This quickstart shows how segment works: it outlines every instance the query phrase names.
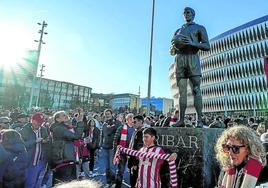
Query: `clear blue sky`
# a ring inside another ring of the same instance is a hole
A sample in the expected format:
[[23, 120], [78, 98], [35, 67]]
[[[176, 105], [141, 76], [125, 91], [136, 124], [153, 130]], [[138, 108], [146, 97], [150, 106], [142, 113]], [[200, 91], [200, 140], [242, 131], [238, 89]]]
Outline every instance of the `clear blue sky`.
[[[141, 87], [141, 97], [147, 96], [151, 16], [152, 0], [26, 0], [0, 0], [0, 59], [3, 51], [16, 48], [18, 52], [20, 48], [37, 49], [37, 43], [32, 41], [39, 39], [37, 22], [47, 21], [48, 26], [45, 30], [49, 34], [43, 37], [46, 44], [41, 49], [40, 64], [46, 64], [44, 75], [48, 78], [93, 87], [93, 92], [102, 93], [132, 93], [137, 94], [139, 86]], [[175, 30], [185, 22], [182, 15], [184, 6], [189, 6], [195, 9], [196, 13], [195, 22], [206, 27], [209, 37], [212, 38], [228, 30], [268, 14], [268, 0], [156, 0], [153, 54], [152, 85], [151, 96], [172, 98], [168, 78], [168, 68], [173, 61], [173, 57], [168, 52], [171, 38]]]

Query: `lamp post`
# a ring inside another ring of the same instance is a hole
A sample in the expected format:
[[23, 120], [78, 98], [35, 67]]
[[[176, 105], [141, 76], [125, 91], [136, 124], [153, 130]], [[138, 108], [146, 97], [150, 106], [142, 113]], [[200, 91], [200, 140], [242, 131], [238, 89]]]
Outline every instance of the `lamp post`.
[[42, 82], [42, 78], [44, 75], [43, 74], [45, 65], [43, 64], [42, 63], [40, 71], [39, 84], [39, 88], [38, 97], [36, 101], [36, 106], [39, 106], [40, 97]]
[[[42, 25], [41, 31], [40, 29], [38, 32], [39, 34], [40, 32], [40, 37], [39, 41], [37, 40], [33, 40], [36, 42], [38, 42], [38, 46], [37, 57], [36, 61], [37, 63], [37, 67], [38, 67], [40, 55], [41, 49], [42, 44], [45, 44], [42, 39], [43, 39], [43, 35], [48, 33], [46, 32], [44, 32], [44, 28], [47, 27], [48, 23], [47, 25], [44, 20], [42, 24], [41, 23], [37, 23], [38, 25]], [[29, 109], [31, 108], [32, 104], [34, 89], [34, 87], [36, 80], [37, 69], [36, 69], [33, 75], [33, 79], [32, 83], [31, 92], [29, 104]]]
[[152, 11], [152, 15], [151, 28], [151, 32], [150, 49], [150, 53], [149, 68], [148, 81], [148, 85], [147, 102], [147, 115], [151, 114], [150, 113], [150, 107], [151, 99], [150, 101], [151, 95], [151, 82], [152, 66], [152, 53], [153, 43], [153, 39], [154, 23], [154, 14], [155, 4], [155, 0], [153, 0]]

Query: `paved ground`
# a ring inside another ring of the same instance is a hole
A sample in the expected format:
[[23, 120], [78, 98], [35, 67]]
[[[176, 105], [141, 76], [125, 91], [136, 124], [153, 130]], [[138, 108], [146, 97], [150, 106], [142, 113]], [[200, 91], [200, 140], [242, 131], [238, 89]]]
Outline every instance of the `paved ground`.
[[[104, 164], [103, 153], [101, 149], [99, 152], [99, 156], [95, 163], [94, 170], [94, 172], [96, 175], [93, 179], [100, 181], [105, 185], [106, 183], [105, 168]], [[129, 173], [127, 172], [125, 172], [124, 176], [124, 180], [122, 188], [127, 188], [131, 187], [129, 185]]]

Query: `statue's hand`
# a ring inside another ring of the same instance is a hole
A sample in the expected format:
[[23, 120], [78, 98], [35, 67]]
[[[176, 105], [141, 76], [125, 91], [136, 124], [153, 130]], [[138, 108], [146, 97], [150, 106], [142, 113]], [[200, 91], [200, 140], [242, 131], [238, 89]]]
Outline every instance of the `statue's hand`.
[[176, 55], [176, 51], [174, 45], [172, 45], [169, 50], [170, 55], [175, 56]]
[[190, 45], [193, 46], [194, 44], [192, 40], [189, 36], [182, 35], [181, 40], [182, 43], [186, 45]]

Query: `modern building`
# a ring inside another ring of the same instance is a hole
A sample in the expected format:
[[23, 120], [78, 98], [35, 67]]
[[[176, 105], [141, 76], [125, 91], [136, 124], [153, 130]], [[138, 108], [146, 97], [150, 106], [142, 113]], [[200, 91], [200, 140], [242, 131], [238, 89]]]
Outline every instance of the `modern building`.
[[111, 100], [112, 100], [114, 95], [112, 94], [93, 93], [92, 92], [91, 97], [90, 110], [94, 112], [102, 112], [106, 109], [108, 108], [111, 109]]
[[111, 101], [111, 106], [113, 110], [118, 110], [124, 108], [126, 110], [134, 111], [138, 111], [140, 109], [141, 105], [141, 103], [140, 96], [138, 95], [128, 93], [125, 93], [121, 94], [116, 94], [114, 95], [112, 100]]
[[[239, 113], [243, 113], [247, 115], [259, 115], [268, 114], [268, 91], [267, 87], [268, 69], [268, 62], [267, 58], [268, 54], [268, 16], [264, 16], [223, 33], [210, 40], [211, 50], [206, 52], [202, 51], [201, 50], [200, 55], [202, 74], [202, 80], [201, 87], [203, 98], [203, 113], [225, 113], [225, 115]], [[178, 108], [179, 91], [176, 85], [174, 63], [169, 67], [169, 77], [174, 100]], [[189, 100], [187, 108], [187, 113], [194, 113], [193, 100], [190, 87], [188, 85], [188, 92]]]
[[[174, 107], [173, 99], [163, 98], [154, 98], [154, 97], [150, 99], [150, 110], [151, 112], [155, 112], [157, 114], [166, 114], [173, 111]], [[142, 106], [143, 108], [147, 108], [147, 98], [142, 98]]]
[[72, 108], [81, 107], [89, 107], [90, 103], [92, 88], [67, 82], [43, 78], [39, 78], [35, 76], [38, 68], [37, 61], [38, 52], [35, 50], [29, 50], [25, 52], [25, 57], [19, 62], [8, 69], [4, 66], [0, 67], [0, 106], [9, 107], [7, 108], [20, 106], [25, 108], [29, 107], [31, 92], [33, 87], [32, 106], [44, 107], [56, 109]]
[[[90, 103], [91, 94], [92, 88], [71, 83], [42, 78], [41, 85], [40, 83], [40, 79], [37, 79], [34, 85], [32, 105], [33, 106], [43, 107], [55, 109], [61, 109], [83, 107], [89, 107]], [[0, 102], [3, 106], [10, 107], [14, 107], [21, 106], [28, 109], [29, 104], [32, 86], [32, 80], [19, 80], [18, 82], [14, 82], [14, 79], [4, 79], [0, 87]]]
[[[34, 89], [34, 100], [32, 101], [36, 101], [39, 96], [39, 104], [35, 103], [37, 107], [38, 106], [42, 107], [46, 106], [50, 108], [57, 109], [62, 109], [82, 107], [88, 108], [90, 105], [92, 88], [67, 82], [41, 78], [41, 82], [40, 84], [40, 78], [36, 83]], [[41, 91], [40, 93], [39, 95], [39, 91]]]

